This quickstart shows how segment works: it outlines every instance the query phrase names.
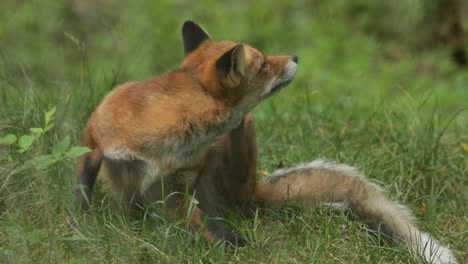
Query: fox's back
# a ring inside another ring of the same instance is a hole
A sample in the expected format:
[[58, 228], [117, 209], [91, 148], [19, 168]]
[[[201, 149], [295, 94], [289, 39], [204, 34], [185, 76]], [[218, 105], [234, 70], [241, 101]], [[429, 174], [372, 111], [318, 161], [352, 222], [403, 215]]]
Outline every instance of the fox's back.
[[[184, 70], [175, 70], [157, 77], [139, 82], [131, 82], [120, 85], [106, 96], [93, 115], [90, 122], [98, 139], [97, 143], [107, 149], [107, 156], [112, 157], [123, 151], [136, 152], [134, 156], [145, 156], [145, 152], [153, 148], [151, 155], [153, 159], [155, 149], [163, 152], [168, 148], [178, 148], [174, 151], [183, 151], [184, 144], [173, 144], [178, 142], [190, 144], [190, 141], [201, 140], [200, 135], [204, 127], [221, 122], [221, 105], [216, 103], [215, 99], [207, 95], [203, 87], [194, 76]], [[100, 120], [94, 123], [93, 120]]]

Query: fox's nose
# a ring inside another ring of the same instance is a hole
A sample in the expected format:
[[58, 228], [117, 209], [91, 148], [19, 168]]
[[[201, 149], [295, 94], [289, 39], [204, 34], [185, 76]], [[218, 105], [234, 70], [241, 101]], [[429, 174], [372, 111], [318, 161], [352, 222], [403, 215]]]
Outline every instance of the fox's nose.
[[295, 55], [293, 55], [291, 56], [293, 61], [296, 63], [298, 63], [298, 59], [299, 60], [297, 56]]

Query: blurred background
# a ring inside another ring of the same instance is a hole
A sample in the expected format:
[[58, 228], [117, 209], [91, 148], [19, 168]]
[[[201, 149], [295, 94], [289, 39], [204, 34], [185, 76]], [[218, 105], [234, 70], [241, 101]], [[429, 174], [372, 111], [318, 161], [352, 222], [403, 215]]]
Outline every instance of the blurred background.
[[383, 2], [367, 0], [345, 1], [333, 0], [281, 1], [274, 3], [265, 0], [255, 1], [200, 1], [180, 0], [142, 1], [134, 2], [114, 0], [27, 1], [5, 0], [0, 2], [0, 109], [0, 118], [8, 120], [19, 101], [34, 94], [34, 102], [44, 105], [69, 103], [67, 97], [75, 92], [88, 100], [73, 102], [75, 110], [84, 111], [86, 117], [103, 95], [117, 84], [129, 80], [139, 80], [162, 73], [177, 66], [183, 57], [181, 39], [181, 25], [187, 19], [195, 20], [207, 29], [215, 40], [229, 39], [249, 43], [268, 53], [298, 54], [301, 66], [294, 86], [305, 86], [312, 92], [320, 90], [322, 94], [352, 93], [356, 97], [389, 96], [406, 90], [420, 92], [430, 91], [440, 95], [439, 99], [454, 109], [466, 104], [460, 100], [453, 100], [444, 93], [458, 91], [455, 97], [466, 96], [466, 63], [466, 35], [462, 30], [467, 28], [468, 5], [460, 0], [438, 0], [426, 1], [412, 0]]
[[[329, 84], [327, 78], [333, 82], [344, 81], [343, 91], [357, 78], [365, 81], [372, 75], [379, 75], [386, 79], [390, 67], [402, 73], [395, 75], [401, 78], [422, 74], [432, 76], [441, 70], [447, 73], [458, 70], [467, 61], [462, 49], [466, 48], [466, 37], [463, 33], [463, 27], [467, 28], [468, 7], [465, 1], [449, 0], [421, 1], [417, 0], [391, 1], [375, 1], [367, 0], [345, 1], [334, 0], [282, 1], [275, 3], [266, 0], [254, 1], [200, 1], [180, 0], [142, 1], [134, 2], [113, 0], [27, 1], [5, 0], [0, 3], [1, 24], [0, 29], [1, 75], [5, 89], [5, 82], [21, 86], [28, 84], [57, 92], [62, 89], [87, 89], [85, 82], [90, 82], [99, 89], [129, 79], [141, 79], [161, 73], [177, 66], [182, 58], [182, 52], [180, 28], [185, 19], [193, 19], [205, 27], [216, 40], [228, 39], [246, 42], [270, 53], [297, 53], [301, 60], [300, 81], [320, 86]], [[373, 90], [375, 85], [366, 85], [365, 90]], [[8, 98], [3, 89], [2, 99]]]
[[[369, 0], [225, 1], [159, 0], [134, 1], [112, 0], [0, 0], [0, 137], [9, 133], [18, 136], [31, 133], [30, 127], [42, 127], [44, 113], [55, 106], [54, 128], [22, 154], [13, 146], [0, 146], [0, 213], [0, 247], [5, 244], [13, 250], [9, 254], [26, 258], [35, 254], [42, 260], [48, 256], [53, 260], [73, 259], [84, 252], [104, 252], [101, 261], [108, 255], [122, 257], [130, 248], [119, 248], [119, 239], [126, 241], [135, 234], [121, 226], [129, 235], [125, 237], [113, 232], [108, 241], [116, 241], [115, 247], [108, 246], [104, 241], [97, 247], [84, 243], [80, 249], [69, 244], [65, 237], [68, 232], [67, 219], [71, 203], [75, 159], [40, 168], [33, 167], [38, 156], [52, 152], [65, 136], [70, 136], [71, 145], [79, 145], [90, 114], [106, 94], [118, 84], [131, 80], [143, 80], [177, 67], [183, 58], [181, 27], [185, 20], [191, 19], [203, 26], [215, 40], [231, 40], [248, 43], [269, 54], [296, 54], [299, 58], [299, 70], [293, 83], [278, 95], [258, 106], [254, 111], [257, 122], [259, 149], [259, 175], [267, 175], [283, 162], [286, 166], [320, 157], [358, 165], [374, 180], [386, 186], [393, 197], [410, 205], [425, 229], [444, 236], [444, 242], [451, 243], [458, 256], [466, 256], [466, 221], [468, 136], [468, 74], [467, 60], [468, 38], [468, 0], [416, 0], [382, 1]], [[329, 260], [330, 247], [344, 260], [359, 259], [356, 263], [398, 263], [395, 258], [407, 263], [407, 256], [393, 248], [389, 258], [381, 262], [374, 248], [355, 247], [351, 250], [330, 243], [322, 253], [317, 248], [325, 243], [318, 235], [308, 254], [302, 245], [291, 244], [284, 256], [293, 250], [306, 264], [311, 251]], [[170, 243], [162, 248], [168, 252], [192, 248], [181, 238], [176, 245]], [[254, 252], [243, 259], [256, 258], [260, 262], [269, 260], [268, 252], [260, 253], [254, 245]], [[148, 241], [165, 238], [167, 225], [158, 231], [160, 236], [148, 235]], [[146, 244], [133, 243], [135, 252], [146, 251]], [[305, 232], [299, 224], [294, 230], [299, 234]], [[318, 214], [312, 219], [322, 219], [330, 215]], [[334, 238], [341, 241], [342, 233], [335, 233]], [[239, 224], [238, 229], [244, 230], [248, 224]], [[86, 234], [93, 239], [97, 231]], [[272, 251], [281, 252], [282, 246]], [[342, 228], [337, 222], [335, 230]], [[367, 236], [361, 234], [358, 241]]]
[[[300, 68], [292, 88], [285, 91], [280, 100], [297, 109], [304, 105], [297, 94], [307, 95], [309, 106], [322, 112], [332, 102], [339, 107], [351, 107], [359, 111], [374, 111], [384, 104], [399, 108], [407, 98], [429, 98], [436, 101], [442, 112], [452, 113], [467, 106], [468, 98], [466, 56], [467, 42], [468, 4], [461, 0], [430, 0], [379, 1], [365, 0], [346, 1], [334, 0], [281, 1], [274, 3], [266, 0], [252, 1], [199, 1], [181, 0], [139, 1], [135, 2], [114, 0], [25, 1], [5, 0], [0, 3], [0, 122], [10, 124], [27, 123], [37, 110], [58, 106], [69, 126], [82, 128], [90, 113], [106, 93], [118, 84], [130, 80], [142, 80], [177, 67], [183, 57], [181, 37], [181, 24], [188, 19], [195, 20], [205, 28], [215, 40], [232, 40], [248, 43], [269, 54], [297, 54], [300, 59]], [[466, 118], [458, 118], [455, 122], [465, 122]]]

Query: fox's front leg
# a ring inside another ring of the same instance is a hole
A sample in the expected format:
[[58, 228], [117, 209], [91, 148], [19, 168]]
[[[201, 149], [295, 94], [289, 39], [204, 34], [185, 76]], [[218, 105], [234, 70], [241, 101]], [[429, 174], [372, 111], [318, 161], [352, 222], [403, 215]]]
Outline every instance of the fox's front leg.
[[168, 194], [166, 200], [166, 209], [173, 220], [182, 220], [186, 219], [191, 229], [202, 234], [205, 239], [210, 242], [215, 242], [220, 240], [228, 242], [233, 245], [242, 246], [246, 244], [246, 239], [230, 231], [220, 222], [209, 219], [205, 213], [195, 204], [191, 203], [185, 194], [188, 189], [190, 195], [191, 195], [199, 174], [194, 170], [181, 170], [172, 173], [166, 177], [169, 182], [167, 186], [168, 188]]
[[231, 167], [229, 172], [226, 174], [231, 176], [226, 178], [224, 184], [226, 191], [230, 193], [233, 197], [233, 200], [242, 203], [250, 202], [254, 193], [256, 182], [257, 156], [257, 148], [255, 126], [253, 116], [250, 112], [242, 121], [240, 125], [229, 133], [229, 143], [225, 145], [229, 146], [231, 161]]

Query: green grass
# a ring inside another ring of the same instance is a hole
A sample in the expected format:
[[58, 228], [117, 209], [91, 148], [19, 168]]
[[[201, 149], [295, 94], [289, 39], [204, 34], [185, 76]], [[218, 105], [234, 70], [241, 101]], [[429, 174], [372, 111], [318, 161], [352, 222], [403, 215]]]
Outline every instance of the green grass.
[[[254, 218], [243, 218], [234, 212], [224, 220], [234, 229], [253, 240], [248, 246], [237, 250], [226, 250], [220, 245], [208, 245], [200, 236], [188, 233], [182, 223], [172, 223], [161, 217], [161, 208], [149, 208], [142, 219], [128, 220], [120, 209], [104, 195], [96, 192], [92, 214], [78, 231], [70, 231], [67, 219], [72, 208], [75, 160], [65, 159], [42, 170], [34, 167], [15, 175], [12, 171], [37, 156], [48, 153], [64, 136], [69, 135], [74, 146], [79, 144], [89, 115], [107, 92], [117, 84], [129, 80], [139, 80], [160, 74], [177, 66], [183, 55], [179, 28], [185, 19], [191, 18], [203, 25], [215, 39], [243, 40], [270, 54], [296, 54], [300, 57], [299, 71], [293, 83], [278, 95], [255, 109], [259, 149], [259, 178], [265, 172], [271, 173], [281, 161], [287, 166], [309, 161], [320, 157], [360, 167], [371, 180], [385, 187], [390, 197], [407, 205], [416, 215], [419, 226], [450, 246], [461, 261], [468, 258], [467, 250], [468, 152], [464, 144], [468, 144], [468, 71], [459, 69], [451, 62], [447, 50], [442, 48], [424, 52], [413, 51], [406, 40], [413, 36], [411, 28], [422, 12], [414, 1], [402, 1], [400, 5], [381, 10], [371, 1], [360, 0], [353, 4], [342, 1], [295, 1], [275, 5], [268, 1], [258, 1], [253, 5], [237, 2], [204, 1], [203, 6], [183, 1], [142, 1], [137, 3], [109, 1], [110, 5], [92, 12], [97, 14], [80, 21], [62, 1], [32, 1], [25, 3], [7, 0], [0, 4], [0, 137], [9, 133], [22, 135], [43, 124], [44, 113], [56, 105], [55, 127], [44, 136], [42, 144], [34, 144], [26, 153], [18, 154], [15, 147], [0, 146], [0, 261], [15, 263], [179, 263], [184, 262], [205, 263], [237, 262], [246, 263], [419, 263], [407, 250], [367, 233], [366, 225], [338, 210], [326, 207], [293, 206], [293, 210], [259, 210]], [[386, 21], [394, 21], [393, 39], [382, 38], [375, 30], [387, 30]], [[358, 5], [367, 6], [372, 12], [367, 15], [353, 12]]]

